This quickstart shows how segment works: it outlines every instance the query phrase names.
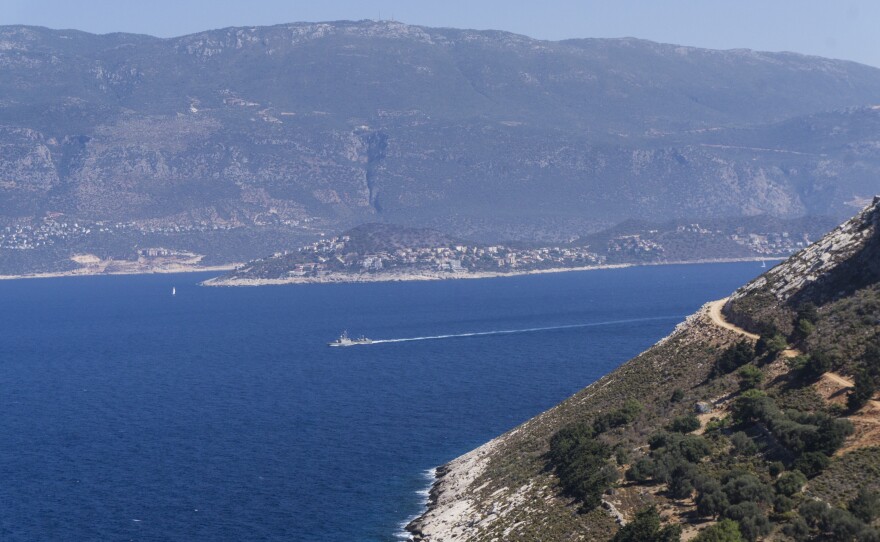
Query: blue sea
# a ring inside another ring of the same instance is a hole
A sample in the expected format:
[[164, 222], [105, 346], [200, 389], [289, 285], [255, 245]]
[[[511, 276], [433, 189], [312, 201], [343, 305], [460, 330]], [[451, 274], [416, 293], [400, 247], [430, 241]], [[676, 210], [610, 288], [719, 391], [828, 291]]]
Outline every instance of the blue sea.
[[[251, 288], [207, 288], [196, 285], [208, 276], [195, 274], [44, 279], [0, 282], [0, 540], [264, 540], [364, 542], [399, 540], [402, 525], [422, 509], [431, 469], [473, 448], [561, 401], [654, 343], [706, 301], [722, 297], [762, 271], [757, 263], [647, 267], [476, 280], [398, 283], [306, 285]], [[343, 329], [378, 340], [465, 335], [343, 348], [326, 347]]]

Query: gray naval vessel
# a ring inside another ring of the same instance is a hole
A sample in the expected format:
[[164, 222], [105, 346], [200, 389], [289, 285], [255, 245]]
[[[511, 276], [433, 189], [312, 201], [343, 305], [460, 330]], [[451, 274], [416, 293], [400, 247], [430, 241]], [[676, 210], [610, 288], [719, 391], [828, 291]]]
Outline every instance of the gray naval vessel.
[[353, 339], [348, 336], [347, 331], [343, 331], [337, 339], [328, 343], [328, 346], [333, 347], [343, 347], [359, 345], [372, 344], [372, 340], [363, 336]]

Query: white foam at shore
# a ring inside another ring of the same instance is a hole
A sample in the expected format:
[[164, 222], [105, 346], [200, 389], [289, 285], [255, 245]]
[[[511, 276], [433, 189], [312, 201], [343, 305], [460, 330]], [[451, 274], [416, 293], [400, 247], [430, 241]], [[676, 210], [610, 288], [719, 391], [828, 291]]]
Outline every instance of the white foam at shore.
[[417, 490], [416, 494], [422, 497], [422, 509], [419, 513], [404, 521], [398, 524], [398, 531], [394, 533], [394, 537], [400, 540], [408, 541], [412, 539], [410, 533], [406, 530], [406, 526], [421, 515], [427, 508], [431, 489], [436, 479], [437, 467], [422, 471], [422, 475], [426, 479], [428, 484], [425, 488]]

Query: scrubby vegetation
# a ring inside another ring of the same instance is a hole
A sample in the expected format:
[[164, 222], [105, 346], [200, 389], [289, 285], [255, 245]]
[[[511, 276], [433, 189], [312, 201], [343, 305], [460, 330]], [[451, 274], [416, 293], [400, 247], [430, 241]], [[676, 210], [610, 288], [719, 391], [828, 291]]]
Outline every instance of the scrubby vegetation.
[[742, 542], [743, 540], [738, 524], [734, 521], [725, 518], [718, 523], [703, 530], [694, 540], [696, 542]]
[[600, 504], [602, 495], [617, 478], [617, 470], [607, 462], [612, 454], [609, 446], [598, 440], [592, 426], [585, 424], [574, 424], [559, 431], [551, 440], [548, 456], [549, 464], [554, 468], [564, 492], [581, 503], [581, 510], [585, 512], [591, 510]]
[[[582, 510], [591, 510], [601, 502], [602, 494], [616, 483], [610, 446], [616, 446], [617, 465], [629, 462], [625, 474], [626, 483], [662, 487], [661, 494], [674, 501], [693, 499], [697, 516], [718, 520], [717, 524], [702, 531], [696, 540], [757, 540], [775, 531], [777, 537], [799, 540], [874, 540], [879, 535], [871, 524], [880, 509], [878, 493], [865, 490], [843, 506], [817, 505], [802, 493], [808, 479], [817, 477], [831, 465], [831, 458], [853, 431], [851, 422], [834, 415], [808, 385], [834, 364], [833, 354], [821, 350], [790, 359], [791, 375], [784, 386], [777, 383], [764, 390], [765, 374], [760, 365], [774, 361], [788, 346], [786, 338], [776, 333], [755, 348], [747, 341], [737, 342], [719, 352], [704, 386], [711, 387], [735, 374], [738, 384], [728, 417], [717, 418], [707, 424], [702, 435], [692, 434], [702, 425], [698, 417], [689, 411], [670, 417], [662, 430], [647, 436], [648, 453], [630, 454], [602, 434], [631, 423], [644, 410], [634, 401], [596, 416], [590, 424], [566, 427], [552, 438], [549, 463], [559, 477], [564, 492], [580, 501]], [[618, 533], [615, 540], [678, 540], [678, 531], [672, 526], [663, 527], [655, 509], [646, 509]], [[813, 332], [817, 308], [807, 305], [798, 314], [797, 332], [802, 341]], [[671, 394], [668, 405], [682, 404], [687, 394], [678, 388]], [[873, 361], [874, 351], [869, 347], [863, 357]], [[870, 364], [880, 373], [880, 362]], [[877, 382], [872, 372], [869, 384]], [[828, 533], [840, 531], [842, 538]]]
[[[856, 248], [846, 254], [856, 263], [827, 272], [811, 286], [798, 273], [768, 274], [744, 295], [736, 295], [722, 308], [725, 319], [751, 332], [746, 334], [713, 323], [708, 316], [691, 319], [672, 336], [562, 404], [501, 439], [501, 448], [476, 483], [484, 503], [514, 502], [514, 512], [490, 531], [482, 531], [477, 540], [679, 540], [679, 536], [698, 541], [880, 541], [880, 432], [876, 428], [876, 393], [880, 384], [880, 233], [872, 233], [870, 250]], [[836, 240], [827, 251], [794, 262], [817, 277], [815, 270], [839, 256]], [[880, 209], [870, 223], [852, 228], [859, 232], [880, 226]], [[614, 527], [615, 518], [625, 519], [625, 527]]]
[[715, 364], [712, 376], [715, 377], [729, 373], [748, 363], [754, 359], [755, 355], [755, 349], [749, 341], [743, 340], [726, 349], [717, 360]]
[[681, 529], [676, 525], [669, 525], [661, 527], [661, 522], [660, 517], [655, 507], [651, 507], [637, 513], [633, 521], [629, 523], [618, 531], [613, 539], [613, 542], [675, 542], [680, 539]]

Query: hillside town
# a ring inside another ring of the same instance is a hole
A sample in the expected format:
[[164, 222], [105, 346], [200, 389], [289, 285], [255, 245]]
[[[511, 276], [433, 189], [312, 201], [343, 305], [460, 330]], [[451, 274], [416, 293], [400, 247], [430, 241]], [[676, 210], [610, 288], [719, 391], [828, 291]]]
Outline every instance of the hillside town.
[[407, 247], [363, 253], [349, 251], [346, 245], [352, 241], [350, 236], [344, 235], [318, 241], [301, 248], [297, 253], [304, 261], [295, 264], [288, 274], [294, 276], [312, 275], [327, 271], [369, 272], [388, 271], [396, 269], [442, 271], [457, 273], [480, 271], [516, 270], [602, 265], [604, 258], [590, 251], [586, 247], [517, 249], [501, 245], [482, 246], [470, 244], [417, 248]]
[[777, 257], [789, 255], [810, 242], [807, 233], [751, 233], [740, 231], [726, 231], [690, 224], [673, 228], [645, 230], [641, 232], [588, 237], [566, 245], [538, 247], [487, 244], [424, 238], [408, 242], [391, 240], [387, 237], [366, 235], [360, 230], [320, 239], [295, 251], [277, 252], [271, 257], [253, 262], [235, 273], [260, 278], [319, 278], [326, 275], [392, 275], [417, 272], [454, 276], [472, 273], [515, 273], [553, 269], [575, 268], [638, 263], [661, 263], [693, 260], [693, 246], [707, 244], [717, 247], [717, 254], [709, 251], [708, 259]]

